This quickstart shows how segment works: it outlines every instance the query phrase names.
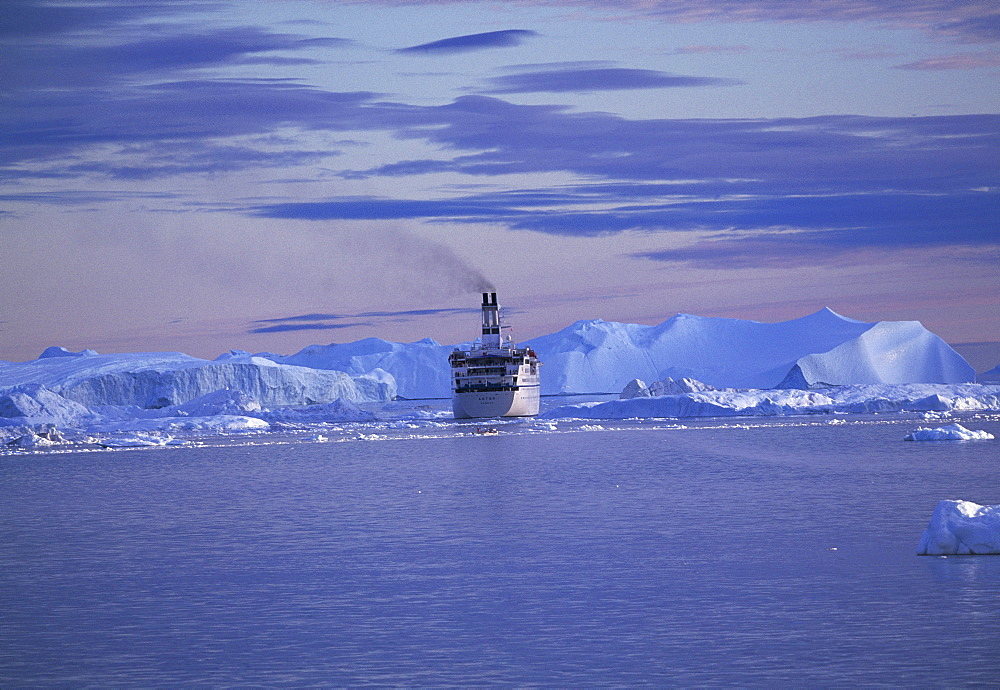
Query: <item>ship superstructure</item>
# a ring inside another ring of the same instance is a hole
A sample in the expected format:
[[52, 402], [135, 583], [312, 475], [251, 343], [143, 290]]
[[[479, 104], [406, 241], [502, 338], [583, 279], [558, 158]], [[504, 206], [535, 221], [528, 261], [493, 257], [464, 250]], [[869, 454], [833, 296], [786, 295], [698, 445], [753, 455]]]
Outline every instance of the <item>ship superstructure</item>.
[[517, 348], [510, 336], [503, 333], [508, 327], [502, 323], [496, 293], [483, 293], [482, 314], [482, 333], [468, 349], [456, 348], [449, 357], [452, 375], [453, 409], [455, 418], [482, 418], [536, 415], [539, 410], [540, 382], [539, 371], [540, 363], [531, 348]]

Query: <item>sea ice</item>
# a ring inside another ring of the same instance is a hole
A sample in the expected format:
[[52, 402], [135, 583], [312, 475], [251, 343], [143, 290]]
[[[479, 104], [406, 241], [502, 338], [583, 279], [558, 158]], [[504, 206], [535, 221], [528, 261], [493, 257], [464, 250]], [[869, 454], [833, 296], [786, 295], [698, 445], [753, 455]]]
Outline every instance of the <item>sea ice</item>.
[[921, 538], [917, 551], [917, 555], [986, 554], [1000, 554], [1000, 505], [983, 506], [969, 501], [959, 500], [941, 500], [935, 509], [928, 525]]
[[625, 399], [565, 405], [554, 408], [539, 416], [546, 418], [577, 418], [600, 419], [761, 416], [843, 413], [865, 414], [889, 412], [941, 410], [976, 411], [1000, 411], [1000, 386], [975, 384], [892, 384], [884, 385], [842, 386], [814, 391], [795, 389], [726, 389], [674, 395]]
[[135, 434], [130, 435], [102, 439], [98, 441], [98, 445], [111, 448], [153, 447], [158, 446], [175, 445], [173, 436], [165, 435]]
[[190, 431], [232, 432], [268, 430], [271, 426], [268, 422], [259, 418], [240, 415], [219, 414], [211, 416], [197, 417], [179, 416], [125, 420], [93, 425], [88, 429], [95, 433], [136, 432], [151, 432], [156, 431], [167, 432]]
[[994, 436], [986, 431], [978, 430], [970, 430], [957, 423], [940, 427], [936, 428], [920, 427], [903, 438], [908, 441], [944, 441], [993, 440]]

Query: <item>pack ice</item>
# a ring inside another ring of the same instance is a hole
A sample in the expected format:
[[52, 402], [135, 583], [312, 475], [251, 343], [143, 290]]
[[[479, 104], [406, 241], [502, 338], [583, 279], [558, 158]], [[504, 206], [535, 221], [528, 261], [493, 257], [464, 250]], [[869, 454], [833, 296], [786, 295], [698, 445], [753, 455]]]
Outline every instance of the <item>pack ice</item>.
[[935, 509], [928, 525], [921, 538], [917, 551], [918, 555], [1000, 554], [1000, 505], [980, 505], [970, 501], [960, 500], [941, 500]]

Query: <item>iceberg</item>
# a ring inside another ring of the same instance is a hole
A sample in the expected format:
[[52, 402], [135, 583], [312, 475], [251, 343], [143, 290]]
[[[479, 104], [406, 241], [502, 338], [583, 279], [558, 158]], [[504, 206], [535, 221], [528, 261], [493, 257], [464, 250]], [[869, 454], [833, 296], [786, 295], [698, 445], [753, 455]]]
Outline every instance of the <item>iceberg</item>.
[[861, 322], [825, 309], [801, 318], [778, 323], [679, 314], [655, 326], [598, 321], [579, 321], [559, 332], [522, 343], [534, 349], [544, 363], [543, 394], [620, 392], [631, 380], [695, 379], [716, 388], [811, 388], [816, 386], [899, 383], [958, 383], [975, 381], [975, 372], [957, 352], [917, 322]]
[[683, 378], [676, 380], [669, 377], [653, 383], [648, 386], [639, 379], [634, 379], [627, 384], [620, 395], [620, 399], [628, 399], [636, 397], [650, 397], [681, 394], [709, 390], [714, 390], [711, 386], [689, 378]]
[[442, 345], [429, 338], [410, 343], [396, 343], [376, 338], [369, 338], [345, 344], [312, 345], [290, 356], [264, 355], [276, 363], [317, 369], [341, 371], [353, 376], [389, 376], [394, 381], [397, 396], [409, 399], [451, 397], [448, 357], [454, 347]]
[[[801, 318], [777, 323], [678, 314], [655, 326], [594, 320], [580, 320], [555, 333], [524, 341], [520, 345], [532, 348], [543, 362], [542, 395], [620, 392], [631, 381], [695, 380], [715, 388], [812, 388], [842, 385], [904, 383], [961, 383], [975, 381], [975, 372], [957, 352], [916, 321], [864, 323], [825, 309]], [[344, 344], [312, 345], [291, 356], [265, 354], [255, 356], [282, 364], [341, 371], [356, 377], [380, 369], [394, 377], [399, 395], [407, 399], [451, 397], [447, 356], [454, 348], [427, 338], [411, 343], [396, 343], [374, 338]], [[243, 361], [250, 355], [232, 352], [226, 361]]]
[[978, 375], [976, 381], [983, 383], [1000, 383], [1000, 364], [992, 369], [989, 370]]
[[941, 339], [915, 322], [878, 322], [861, 334], [828, 351], [806, 355], [796, 360], [793, 369], [782, 383], [790, 386], [789, 376], [801, 379], [794, 387], [828, 386], [832, 385], [927, 382], [948, 383], [975, 381], [975, 373], [965, 360]]
[[[1000, 384], [970, 383], [975, 373], [958, 354], [917, 322], [864, 323], [825, 309], [800, 319], [770, 323], [679, 314], [655, 326], [598, 321], [579, 321], [558, 332], [521, 343], [535, 350], [544, 362], [543, 393], [620, 393], [620, 400], [558, 407], [541, 415], [547, 419], [576, 418], [596, 419], [761, 416], [841, 413], [920, 412], [939, 418], [952, 412], [1000, 410]], [[390, 403], [397, 395], [412, 399], [450, 396], [448, 356], [453, 349], [428, 338], [410, 343], [396, 343], [370, 338], [352, 343], [309, 346], [290, 356], [232, 350], [211, 361], [176, 352], [105, 354], [52, 347], [30, 362], [0, 362], [0, 443], [33, 449], [68, 441], [44, 435], [46, 427], [73, 430], [69, 443], [81, 442], [82, 432], [142, 434], [246, 432], [344, 422], [378, 422], [377, 415], [358, 405]], [[444, 412], [417, 412], [415, 418], [440, 419]]]
[[238, 390], [266, 406], [298, 405], [330, 402], [340, 399], [362, 402], [388, 401], [395, 397], [396, 389], [391, 377], [384, 372], [373, 375], [351, 376], [341, 371], [324, 370], [278, 363], [262, 357], [246, 356], [213, 362], [174, 352], [100, 355], [95, 353], [52, 354], [53, 348], [48, 349], [49, 355], [32, 361], [0, 366], [0, 392], [26, 384], [37, 384], [67, 400], [89, 407], [104, 405], [132, 405], [142, 408], [158, 408], [180, 404], [222, 389]]
[[54, 425], [60, 427], [81, 427], [95, 420], [98, 416], [87, 407], [77, 402], [68, 399], [36, 383], [30, 383], [14, 387], [0, 392], [0, 426], [17, 426]]
[[376, 420], [376, 415], [371, 412], [364, 410], [355, 404], [345, 400], [337, 400], [329, 403], [293, 408], [283, 408], [262, 411], [258, 416], [270, 422], [281, 422], [295, 424], [318, 423], [334, 421], [339, 422], [372, 422]]
[[903, 438], [908, 441], [937, 441], [941, 440], [954, 441], [985, 440], [993, 440], [994, 436], [986, 431], [978, 430], [970, 430], [957, 423], [936, 428], [920, 427]]
[[917, 549], [917, 555], [947, 555], [1000, 554], [1000, 505], [983, 506], [970, 501], [960, 500], [941, 500], [935, 509], [928, 525], [922, 536]]

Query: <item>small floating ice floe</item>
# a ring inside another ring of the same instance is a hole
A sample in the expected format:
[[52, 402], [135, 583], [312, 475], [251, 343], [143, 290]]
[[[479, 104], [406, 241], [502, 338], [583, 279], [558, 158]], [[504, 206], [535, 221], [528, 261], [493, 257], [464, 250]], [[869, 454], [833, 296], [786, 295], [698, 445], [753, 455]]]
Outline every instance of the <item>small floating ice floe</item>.
[[917, 551], [917, 555], [953, 555], [1000, 554], [1000, 505], [983, 506], [970, 501], [958, 500], [942, 500], [936, 507], [929, 523], [921, 538]]
[[929, 411], [923, 413], [922, 417], [926, 420], [936, 420], [947, 419], [952, 415], [949, 411]]
[[98, 444], [104, 447], [113, 448], [122, 448], [149, 447], [171, 445], [182, 445], [186, 442], [174, 439], [172, 436], [158, 436], [146, 434], [135, 434], [114, 438], [107, 438], [99, 440]]
[[326, 442], [329, 438], [323, 435], [323, 434], [317, 433], [307, 437], [306, 440], [316, 442]]
[[912, 441], [937, 441], [941, 440], [952, 441], [983, 440], [993, 440], [994, 436], [986, 431], [969, 430], [959, 424], [955, 423], [936, 428], [921, 427], [905, 436], [903, 440]]

